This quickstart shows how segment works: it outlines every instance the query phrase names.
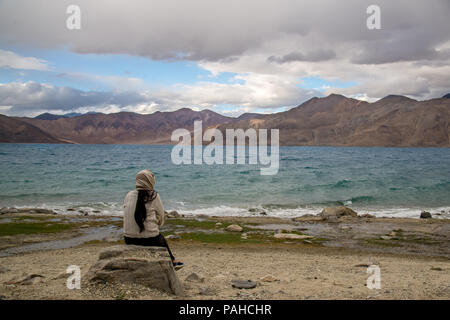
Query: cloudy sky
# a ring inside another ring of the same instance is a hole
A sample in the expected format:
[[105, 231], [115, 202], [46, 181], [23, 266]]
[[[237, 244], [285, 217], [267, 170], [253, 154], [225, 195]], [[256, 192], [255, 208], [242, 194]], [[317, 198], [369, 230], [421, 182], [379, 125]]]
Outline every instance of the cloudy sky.
[[[96, 0], [0, 0], [0, 114], [34, 116], [43, 112], [61, 113], [94, 111], [107, 112], [131, 111], [145, 113], [189, 107], [197, 110], [208, 109], [234, 116], [247, 112], [278, 112], [297, 105], [314, 96], [323, 96], [333, 93], [374, 101], [389, 94], [401, 94], [420, 100], [438, 97], [450, 92], [450, 0], [345, 0], [339, 1], [321, 0]], [[381, 29], [369, 30], [366, 25], [368, 5], [377, 4], [381, 10]], [[81, 30], [69, 30], [65, 23], [70, 15], [66, 12], [68, 5], [78, 5], [81, 10]]]

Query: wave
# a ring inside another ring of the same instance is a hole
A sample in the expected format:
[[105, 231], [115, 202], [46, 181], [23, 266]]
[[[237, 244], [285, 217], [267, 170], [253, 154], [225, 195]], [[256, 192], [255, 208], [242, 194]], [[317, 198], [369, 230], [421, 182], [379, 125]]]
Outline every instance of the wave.
[[[180, 213], [189, 216], [196, 216], [200, 215], [213, 216], [233, 216], [240, 217], [261, 216], [261, 211], [264, 211], [264, 215], [271, 217], [290, 218], [302, 216], [307, 214], [318, 215], [325, 206], [346, 205], [351, 207], [359, 214], [371, 214], [377, 217], [419, 218], [421, 210], [429, 211], [436, 218], [443, 218], [450, 219], [450, 206], [446, 207], [413, 207], [409, 208], [405, 207], [360, 207], [356, 204], [361, 197], [355, 197], [349, 204], [344, 201], [332, 201], [325, 203], [310, 205], [281, 204], [275, 203], [251, 206], [215, 205], [198, 208], [188, 208], [184, 202], [176, 202], [166, 207], [166, 211], [176, 210]], [[57, 204], [35, 203], [31, 205], [15, 206], [18, 208], [30, 208], [30, 207], [51, 209], [62, 215], [73, 215], [86, 214], [97, 216], [112, 216], [123, 217], [123, 208], [122, 203], [114, 202], [89, 202], [87, 203], [71, 203]]]

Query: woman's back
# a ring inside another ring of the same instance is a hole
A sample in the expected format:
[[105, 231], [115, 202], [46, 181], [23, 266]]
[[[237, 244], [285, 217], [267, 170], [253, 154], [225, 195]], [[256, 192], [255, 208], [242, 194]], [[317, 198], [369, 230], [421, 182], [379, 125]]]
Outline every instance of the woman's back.
[[164, 209], [159, 194], [158, 194], [154, 200], [145, 204], [147, 215], [146, 219], [144, 221], [144, 229], [141, 233], [135, 218], [135, 212], [138, 195], [138, 190], [131, 190], [126, 196], [124, 202], [124, 235], [133, 238], [145, 238], [154, 237], [159, 234], [159, 229], [164, 223]]

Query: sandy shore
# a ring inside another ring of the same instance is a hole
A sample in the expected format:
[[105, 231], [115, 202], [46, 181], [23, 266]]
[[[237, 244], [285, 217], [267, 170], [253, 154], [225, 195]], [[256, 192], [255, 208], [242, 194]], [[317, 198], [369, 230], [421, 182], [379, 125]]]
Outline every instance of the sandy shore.
[[[184, 287], [187, 299], [450, 299], [450, 220], [388, 219], [364, 218], [342, 219], [337, 222], [320, 221], [313, 217], [297, 219], [255, 218], [214, 218], [199, 217], [195, 219], [185, 218], [169, 219], [163, 233], [171, 236], [169, 243], [178, 259], [187, 265], [177, 273]], [[83, 280], [80, 290], [68, 290], [65, 284], [67, 277], [65, 270], [70, 265], [79, 265], [83, 276], [97, 259], [100, 249], [120, 242], [120, 222], [116, 219], [86, 217], [75, 222], [76, 226], [63, 232], [5, 235], [0, 237], [3, 249], [0, 253], [16, 248], [50, 242], [55, 246], [46, 251], [38, 246], [27, 250], [14, 252], [0, 258], [0, 298], [5, 299], [175, 299], [176, 297], [137, 285], [92, 285]], [[100, 228], [109, 228], [111, 235], [58, 250], [57, 245], [64, 241], [95, 232]], [[367, 289], [367, 265], [379, 265], [381, 273], [381, 289]], [[232, 279], [249, 279], [259, 283], [255, 289], [236, 289], [231, 286]], [[276, 239], [272, 236], [280, 232], [308, 235], [312, 238], [290, 240]], [[26, 285], [17, 282], [22, 278], [33, 274], [40, 275], [33, 283]], [[236, 223], [245, 229], [241, 232], [227, 232], [225, 226]], [[186, 277], [192, 273], [198, 274], [203, 281], [185, 281]], [[1, 216], [8, 223], [14, 223], [14, 216]], [[269, 275], [274, 277], [271, 282], [263, 281], [262, 278]]]

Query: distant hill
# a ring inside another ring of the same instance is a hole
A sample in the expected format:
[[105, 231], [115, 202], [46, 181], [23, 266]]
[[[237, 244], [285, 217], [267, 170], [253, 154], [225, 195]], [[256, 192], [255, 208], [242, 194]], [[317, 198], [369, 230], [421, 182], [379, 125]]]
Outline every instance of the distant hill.
[[52, 121], [33, 118], [15, 118], [33, 125], [41, 129], [58, 138], [68, 142], [88, 144], [164, 144], [171, 143], [170, 139], [173, 131], [178, 128], [186, 128], [192, 130], [194, 120], [203, 120], [203, 127], [213, 126], [233, 120], [235, 118], [226, 117], [209, 110], [195, 111], [187, 108], [183, 108], [173, 112], [156, 112], [152, 114], [140, 114], [129, 112], [123, 112], [111, 114], [87, 114], [80, 116], [69, 118], [60, 118]]
[[8, 117], [0, 114], [0, 142], [21, 143], [64, 143], [64, 142], [51, 136], [51, 135], [37, 127], [33, 125], [23, 121], [13, 118]]
[[[81, 113], [71, 112], [73, 113], [62, 114], [64, 115], [59, 115], [48, 113], [43, 113], [35, 117], [34, 118], [34, 119], [45, 120], [56, 120], [62, 118], [69, 118], [76, 117], [84, 115]], [[84, 114], [100, 114], [102, 113], [96, 112], [88, 112]]]
[[209, 127], [215, 127], [223, 131], [228, 128], [255, 128], [280, 129], [280, 145], [359, 146], [433, 147], [450, 147], [450, 99], [443, 98], [420, 101], [397, 95], [389, 95], [373, 103], [347, 98], [341, 95], [333, 94], [323, 98], [313, 98], [287, 111], [273, 114], [265, 114], [247, 113], [235, 118], [223, 116], [210, 110], [196, 111], [186, 108], [171, 112], [157, 112], [145, 115], [129, 112], [123, 112], [111, 114], [87, 114], [70, 117], [62, 116], [55, 119], [47, 119], [51, 116], [33, 118], [0, 116], [0, 142], [82, 143], [89, 144], [171, 144], [170, 138], [173, 131], [178, 128], [193, 130], [193, 121], [202, 120], [204, 130]]
[[271, 128], [280, 130], [280, 145], [356, 146], [450, 147], [450, 99], [434, 99], [426, 101], [417, 101], [403, 96], [391, 95], [372, 103], [349, 98], [340, 95], [332, 94], [323, 98], [313, 98], [300, 105], [285, 112], [266, 115], [260, 118], [243, 120], [218, 126], [222, 130], [229, 128]]
[[450, 93], [447, 94], [442, 97], [443, 98], [445, 98], [450, 99]]
[[264, 116], [264, 114], [256, 113], [245, 113], [236, 118], [238, 120], [239, 120], [256, 119]]
[[61, 118], [65, 118], [65, 116], [63, 115], [57, 115], [49, 113], [42, 113], [34, 118], [34, 119], [45, 120], [56, 120]]

